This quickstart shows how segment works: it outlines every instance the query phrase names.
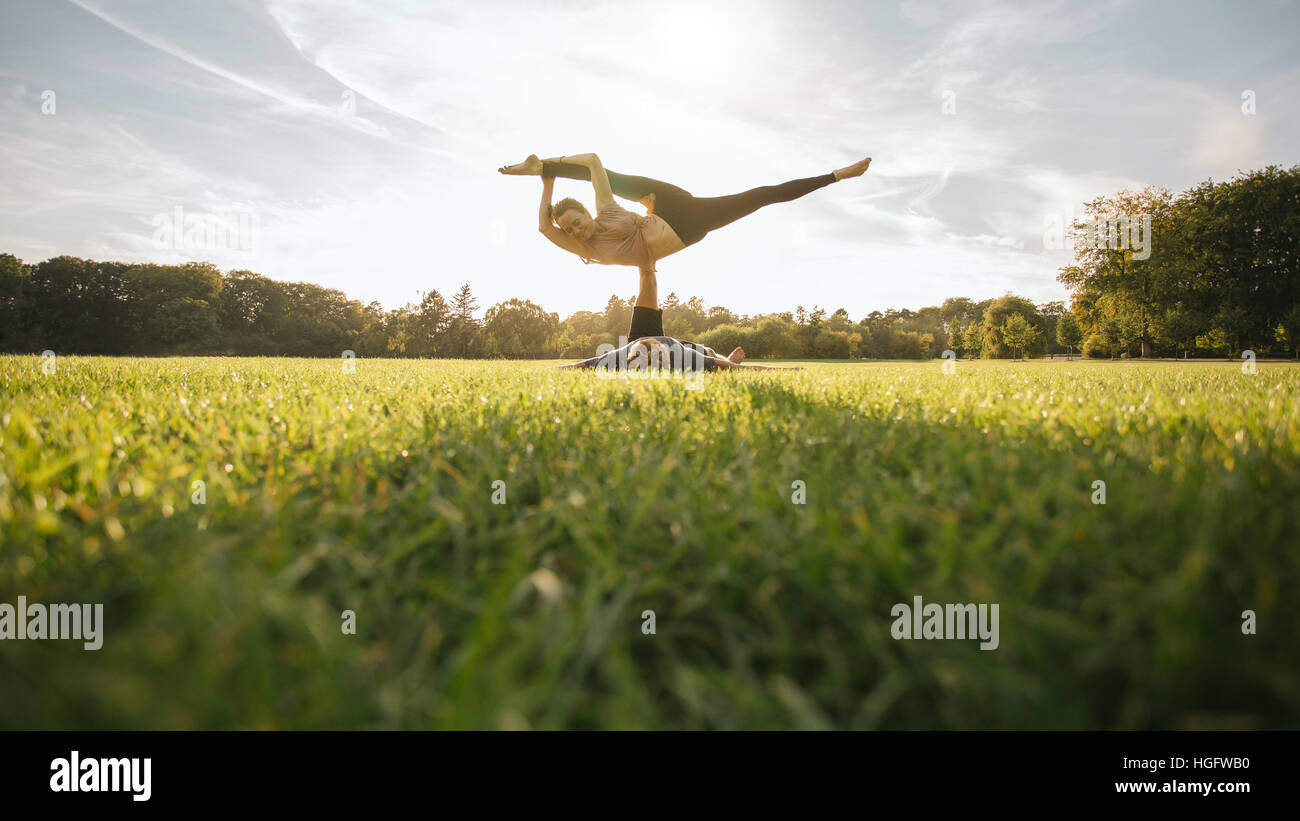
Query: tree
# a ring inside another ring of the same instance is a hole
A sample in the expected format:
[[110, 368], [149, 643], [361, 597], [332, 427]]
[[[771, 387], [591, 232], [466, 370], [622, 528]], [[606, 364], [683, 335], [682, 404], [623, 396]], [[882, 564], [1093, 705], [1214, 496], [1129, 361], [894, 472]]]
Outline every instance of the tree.
[[385, 353], [405, 355], [415, 336], [414, 326], [415, 322], [412, 310], [408, 305], [390, 312], [386, 324], [386, 336]]
[[469, 284], [464, 283], [453, 298], [451, 304], [451, 314], [446, 332], [446, 335], [450, 342], [452, 351], [458, 356], [463, 357], [470, 356], [480, 325], [473, 315], [478, 307], [477, 303], [471, 292]]
[[1083, 340], [1082, 330], [1073, 312], [1067, 311], [1059, 316], [1057, 323], [1056, 338], [1059, 345], [1067, 348], [1068, 352], [1072, 354], [1074, 348], [1080, 346]]
[[1039, 312], [1042, 319], [1042, 329], [1044, 338], [1047, 342], [1048, 352], [1055, 353], [1060, 351], [1054, 350], [1058, 347], [1062, 347], [1058, 341], [1058, 323], [1060, 319], [1067, 311], [1064, 301], [1056, 300], [1038, 306]]
[[1224, 339], [1228, 345], [1230, 357], [1234, 356], [1249, 344], [1259, 344], [1250, 342], [1250, 338], [1253, 333], [1252, 321], [1249, 310], [1238, 305], [1226, 305], [1220, 309], [1211, 322], [1213, 328], [1222, 333]]
[[190, 353], [207, 351], [218, 333], [217, 313], [207, 301], [193, 299], [189, 297], [180, 297], [166, 302], [159, 308], [153, 323], [158, 335], [157, 341], [170, 352]]
[[[971, 325], [980, 321], [982, 317], [982, 313], [973, 301], [964, 297], [945, 299], [939, 309], [940, 318], [951, 335], [955, 334], [957, 330], [967, 328]], [[958, 345], [954, 342], [954, 346]]]
[[926, 359], [930, 358], [933, 341], [932, 335], [928, 333], [921, 333], [914, 331], [898, 331], [893, 341], [891, 356], [895, 358], [906, 359]]
[[1196, 311], [1186, 308], [1181, 302], [1166, 312], [1163, 324], [1163, 336], [1187, 357], [1189, 349], [1195, 345], [1195, 340], [1203, 331], [1205, 327], [1205, 321]]
[[1195, 342], [1197, 347], [1209, 350], [1219, 351], [1223, 351], [1227, 356], [1231, 356], [1231, 346], [1230, 341], [1222, 329], [1214, 327], [1201, 334], [1196, 337]]
[[1036, 341], [1040, 334], [1039, 330], [1028, 322], [1021, 313], [1012, 313], [1002, 327], [1002, 332], [1005, 343], [1022, 354]]
[[11, 254], [0, 254], [0, 350], [10, 351], [24, 349], [27, 330], [25, 288], [27, 277], [26, 268], [18, 258]]
[[488, 348], [492, 353], [508, 357], [538, 358], [554, 355], [550, 345], [559, 328], [559, 319], [557, 314], [547, 312], [540, 306], [527, 300], [511, 299], [490, 307], [485, 314], [483, 332]]
[[711, 347], [725, 356], [737, 347], [744, 348], [748, 357], [761, 358], [770, 355], [768, 351], [760, 347], [756, 339], [753, 329], [739, 326], [734, 324], [721, 324], [702, 334], [697, 341], [701, 344]]
[[1085, 291], [1115, 295], [1112, 307], [1123, 306], [1132, 310], [1136, 317], [1142, 357], [1153, 356], [1151, 329], [1153, 318], [1162, 314], [1161, 297], [1165, 291], [1171, 265], [1167, 254], [1154, 252], [1152, 240], [1157, 225], [1168, 225], [1173, 207], [1171, 194], [1162, 188], [1150, 187], [1137, 192], [1123, 191], [1109, 197], [1099, 197], [1085, 204], [1085, 216], [1070, 227], [1077, 264], [1063, 268], [1057, 279], [1075, 292]]
[[608, 300], [603, 313], [605, 335], [611, 342], [628, 333], [635, 300], [624, 300], [615, 295], [611, 295]]
[[1297, 303], [1282, 319], [1279, 325], [1282, 334], [1282, 340], [1292, 352], [1294, 356], [1300, 355], [1300, 303]]
[[131, 290], [123, 273], [134, 266], [124, 263], [96, 261], [61, 255], [33, 266], [23, 285], [27, 300], [27, 320], [33, 329], [28, 341], [38, 350], [48, 348], [58, 352], [116, 354], [128, 353], [139, 336], [139, 327], [133, 325], [133, 317], [123, 309], [131, 304]]
[[798, 327], [789, 316], [777, 314], [759, 317], [755, 323], [754, 335], [761, 357], [802, 359], [806, 354]]
[[981, 324], [982, 341], [981, 356], [988, 358], [1006, 358], [1012, 355], [1015, 346], [1004, 337], [1007, 320], [1013, 315], [1019, 315], [1029, 325], [1040, 330], [1027, 347], [1034, 347], [1042, 337], [1041, 328], [1042, 318], [1036, 306], [1028, 300], [1010, 293], [993, 301], [984, 312], [984, 318]]
[[1135, 318], [1127, 314], [1121, 314], [1105, 319], [1102, 323], [1100, 332], [1112, 357], [1121, 356], [1129, 352], [1130, 347], [1138, 338], [1140, 333], [1139, 326]]
[[1109, 344], [1103, 334], [1099, 333], [1094, 333], [1087, 336], [1081, 348], [1081, 352], [1084, 357], [1091, 358], [1097, 358], [1110, 357], [1112, 354]]
[[[1188, 351], [1188, 323], [1198, 326], [1195, 336], [1217, 349], [1262, 351], [1279, 342], [1276, 332], [1282, 317], [1300, 303], [1300, 168], [1271, 166], [1223, 182], [1205, 181], [1173, 198], [1160, 189], [1118, 193], [1086, 204], [1088, 218], [1072, 227], [1076, 234], [1076, 264], [1061, 269], [1058, 279], [1071, 289], [1074, 311], [1086, 334], [1101, 333], [1107, 319], [1135, 324], [1142, 355], [1151, 356], [1155, 342]], [[1106, 231], [1103, 238], [1091, 227], [1126, 227], [1126, 232]], [[1146, 234], [1142, 247], [1134, 248], [1134, 217], [1138, 217], [1137, 239]], [[1172, 311], [1179, 338], [1171, 337], [1168, 328]], [[1128, 226], [1106, 217], [1128, 216]], [[1150, 221], [1150, 231], [1141, 228], [1144, 214]], [[1117, 242], [1120, 233], [1129, 241]]]
[[983, 346], [982, 323], [975, 322], [963, 329], [953, 332], [953, 347], [969, 356], [974, 357], [978, 356]]
[[817, 358], [847, 359], [851, 356], [852, 344], [848, 332], [823, 329], [816, 336], [813, 341], [811, 354]]
[[[411, 330], [413, 339], [413, 352], [417, 355], [424, 356], [437, 354], [452, 324], [454, 318], [458, 316], [436, 289], [422, 295], [421, 301], [415, 311]], [[469, 296], [469, 302], [473, 303], [473, 298]]]
[[730, 310], [724, 307], [718, 306], [714, 306], [709, 308], [706, 314], [707, 322], [707, 329], [712, 329], [724, 324], [737, 325], [742, 325], [742, 320]]
[[1179, 201], [1177, 236], [1182, 263], [1176, 296], [1212, 319], [1212, 324], [1226, 336], [1234, 354], [1244, 347], [1259, 350], [1275, 340], [1274, 332], [1281, 317], [1300, 302], [1300, 208], [1295, 207], [1300, 195], [1300, 165], [1286, 170], [1273, 165], [1220, 183], [1207, 181], [1186, 192]]
[[666, 335], [681, 339], [692, 340], [705, 330], [708, 322], [703, 301], [698, 297], [692, 297], [684, 302], [679, 302], [675, 299], [670, 307], [666, 301], [663, 310], [663, 321]]
[[246, 270], [237, 270], [227, 273], [222, 284], [219, 312], [219, 320], [224, 338], [223, 348], [237, 354], [281, 354], [275, 341], [281, 334], [289, 310], [288, 297], [283, 284]]
[[128, 318], [124, 332], [127, 336], [123, 340], [132, 352], [143, 353], [159, 350], [170, 353], [199, 353], [207, 351], [217, 342], [223, 278], [218, 268], [210, 263], [189, 263], [181, 266], [145, 265], [132, 266], [123, 272], [128, 304], [123, 312]]

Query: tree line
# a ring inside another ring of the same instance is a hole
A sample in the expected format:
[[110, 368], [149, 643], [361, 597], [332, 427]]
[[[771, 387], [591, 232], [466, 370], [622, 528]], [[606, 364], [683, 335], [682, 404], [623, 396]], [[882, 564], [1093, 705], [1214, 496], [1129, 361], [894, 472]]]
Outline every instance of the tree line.
[[[1060, 300], [1039, 305], [1014, 294], [978, 301], [960, 296], [923, 309], [875, 311], [855, 321], [846, 310], [806, 309], [749, 316], [671, 293], [663, 301], [665, 334], [726, 350], [742, 345], [751, 358], [927, 359], [950, 349], [965, 357], [1005, 358], [1081, 351], [1088, 356], [1155, 355], [1235, 356], [1244, 347], [1261, 354], [1289, 352], [1300, 346], [1300, 186], [1300, 166], [1284, 171], [1274, 166], [1221, 183], [1206, 182], [1176, 197], [1157, 187], [1095, 199], [1068, 228], [1076, 258], [1057, 278], [1071, 291], [1071, 306]], [[224, 273], [207, 262], [167, 265], [103, 262], [62, 255], [33, 265], [0, 253], [0, 351], [124, 355], [208, 354], [334, 357], [347, 349], [362, 357], [584, 358], [627, 333], [635, 298], [612, 295], [601, 312], [579, 311], [564, 319], [529, 300], [509, 299], [478, 313], [478, 304], [468, 283], [446, 298], [436, 290], [421, 293], [419, 301], [389, 310], [310, 283], [283, 283], [243, 269]]]
[[[1271, 166], [1218, 183], [1208, 180], [1176, 196], [1159, 187], [1122, 192], [1086, 203], [1083, 217], [1070, 225], [1077, 262], [1062, 269], [1057, 279], [1071, 292], [1072, 309], [1085, 333], [1084, 351], [1099, 355], [1183, 356], [1207, 353], [1236, 356], [1245, 348], [1260, 353], [1294, 353], [1300, 346], [1300, 168]], [[1134, 248], [1134, 225], [1146, 234], [1146, 247]]]

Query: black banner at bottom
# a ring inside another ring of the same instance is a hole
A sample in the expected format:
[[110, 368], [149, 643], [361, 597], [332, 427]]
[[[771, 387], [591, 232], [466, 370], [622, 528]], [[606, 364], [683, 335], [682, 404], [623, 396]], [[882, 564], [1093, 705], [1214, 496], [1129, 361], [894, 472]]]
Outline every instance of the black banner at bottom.
[[1221, 811], [1255, 800], [1286, 801], [1296, 777], [1295, 733], [905, 732], [849, 733], [668, 733], [176, 732], [172, 733], [10, 732], [0, 737], [0, 798], [8, 810], [27, 804], [56, 810], [287, 809], [338, 812], [346, 808], [386, 807], [392, 802], [426, 802], [434, 812], [448, 798], [479, 803], [485, 811], [518, 801], [537, 810], [560, 801], [583, 803], [612, 792], [642, 811], [660, 802], [676, 810], [688, 792], [692, 806], [767, 804], [786, 796], [802, 803], [848, 798], [859, 804], [892, 797], [928, 807], [950, 804], [1025, 807], [1140, 804], [1180, 809], [1192, 802]]

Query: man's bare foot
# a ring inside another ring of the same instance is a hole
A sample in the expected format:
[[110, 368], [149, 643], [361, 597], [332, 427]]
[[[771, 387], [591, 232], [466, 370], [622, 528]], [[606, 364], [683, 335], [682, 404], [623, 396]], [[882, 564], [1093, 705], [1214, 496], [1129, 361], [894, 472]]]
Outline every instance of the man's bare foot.
[[524, 161], [515, 165], [503, 166], [498, 169], [500, 173], [508, 175], [538, 175], [543, 171], [542, 161], [538, 158], [536, 154], [532, 154]]
[[868, 168], [872, 160], [869, 156], [856, 163], [834, 171], [837, 181], [852, 177], [861, 176]]
[[727, 357], [728, 360], [734, 364], [739, 364], [743, 362], [746, 355], [742, 347], [737, 346]]

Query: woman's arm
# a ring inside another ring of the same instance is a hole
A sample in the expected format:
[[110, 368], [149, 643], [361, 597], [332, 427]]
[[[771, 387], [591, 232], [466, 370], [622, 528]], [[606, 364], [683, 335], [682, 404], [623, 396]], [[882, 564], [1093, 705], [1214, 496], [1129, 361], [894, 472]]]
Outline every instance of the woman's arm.
[[552, 217], [552, 203], [554, 183], [554, 177], [542, 177], [543, 187], [539, 215], [539, 230], [544, 233], [555, 228]]
[[542, 162], [567, 163], [587, 167], [590, 171], [591, 180], [596, 196], [597, 210], [608, 205], [614, 205], [613, 195], [607, 174], [598, 156], [594, 152], [576, 155], [547, 159]]
[[554, 177], [542, 177], [543, 189], [539, 214], [539, 231], [553, 243], [562, 249], [581, 256], [582, 250], [578, 242], [556, 226], [552, 219], [552, 202], [554, 182]]
[[657, 310], [657, 279], [654, 270], [641, 267], [640, 272], [640, 282], [638, 296], [634, 307], [642, 307]]

